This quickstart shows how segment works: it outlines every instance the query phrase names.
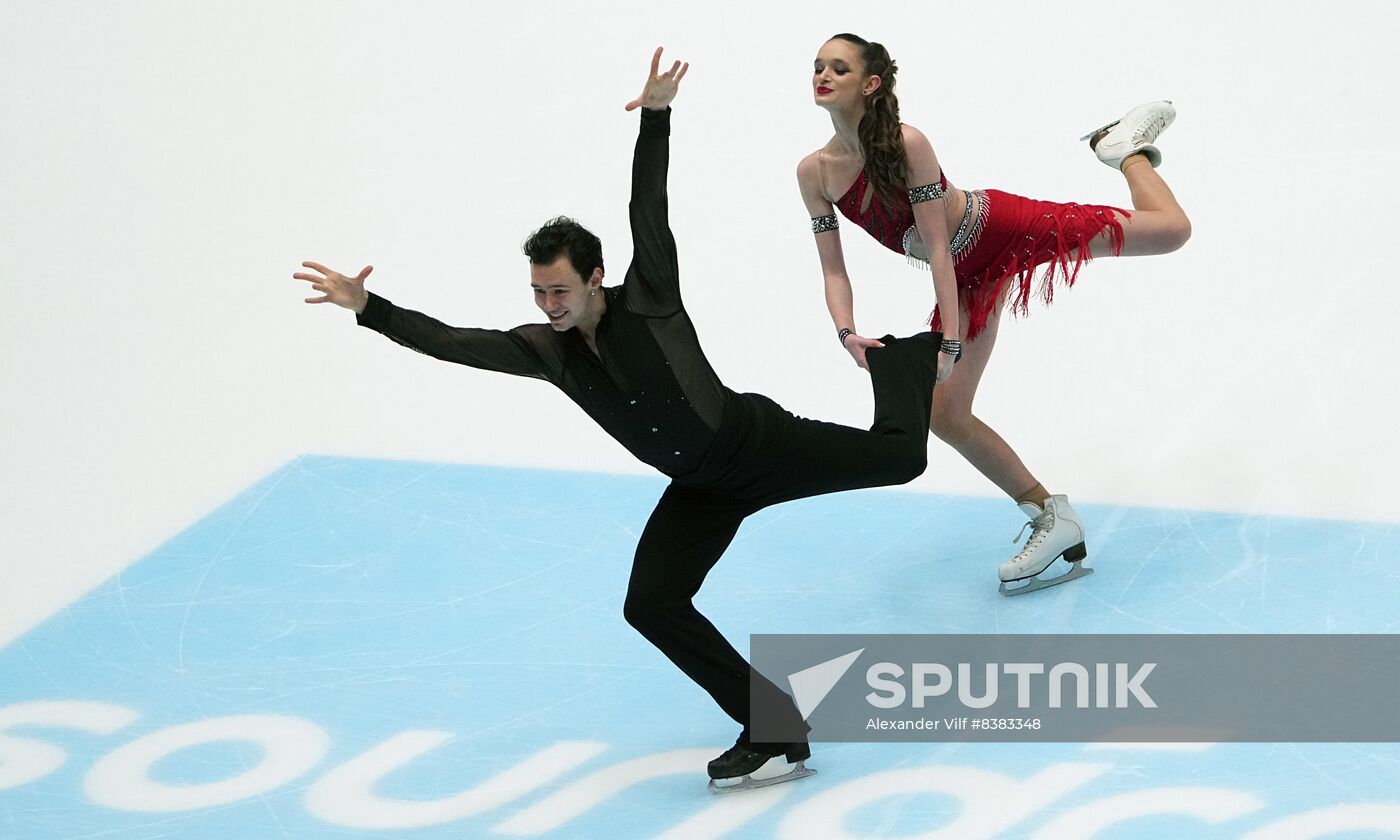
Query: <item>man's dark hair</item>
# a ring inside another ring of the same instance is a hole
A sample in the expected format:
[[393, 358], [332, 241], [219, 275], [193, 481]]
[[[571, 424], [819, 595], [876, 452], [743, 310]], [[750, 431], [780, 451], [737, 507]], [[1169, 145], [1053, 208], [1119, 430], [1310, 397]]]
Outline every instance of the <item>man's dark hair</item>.
[[586, 284], [595, 267], [601, 269], [603, 265], [601, 243], [598, 237], [571, 218], [560, 216], [548, 221], [529, 236], [523, 245], [523, 251], [533, 265], [553, 263], [560, 255], [567, 255], [572, 267]]

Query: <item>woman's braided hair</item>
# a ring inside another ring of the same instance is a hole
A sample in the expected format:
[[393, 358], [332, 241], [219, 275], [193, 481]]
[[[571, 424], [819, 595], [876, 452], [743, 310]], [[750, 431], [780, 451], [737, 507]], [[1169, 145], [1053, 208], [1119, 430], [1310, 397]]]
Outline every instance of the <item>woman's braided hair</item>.
[[907, 196], [907, 161], [904, 150], [895, 84], [898, 66], [882, 44], [868, 41], [852, 33], [841, 33], [832, 37], [859, 46], [866, 76], [875, 75], [880, 77], [881, 82], [878, 88], [866, 98], [866, 112], [861, 120], [858, 130], [867, 176], [877, 193], [888, 201], [901, 201]]

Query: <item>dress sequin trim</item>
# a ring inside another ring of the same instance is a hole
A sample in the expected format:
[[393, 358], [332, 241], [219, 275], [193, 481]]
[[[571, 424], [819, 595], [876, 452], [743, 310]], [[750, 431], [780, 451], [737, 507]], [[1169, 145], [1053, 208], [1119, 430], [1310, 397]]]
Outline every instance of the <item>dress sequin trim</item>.
[[[987, 218], [990, 201], [984, 190], [966, 191], [967, 202], [961, 222], [950, 242], [949, 251], [955, 262], [962, 258], [976, 243], [980, 236]], [[931, 267], [929, 261], [911, 255], [911, 241], [917, 234], [917, 225], [910, 225], [903, 235], [903, 250], [909, 263], [918, 268], [927, 270]]]
[[838, 219], [835, 213], [811, 218], [812, 233], [817, 234], [838, 229]]
[[[968, 204], [961, 223], [950, 244], [950, 250], [955, 262], [969, 251], [979, 239], [989, 213], [990, 199], [986, 192], [981, 190], [967, 192]], [[977, 211], [973, 214], [974, 194], [976, 198]]]

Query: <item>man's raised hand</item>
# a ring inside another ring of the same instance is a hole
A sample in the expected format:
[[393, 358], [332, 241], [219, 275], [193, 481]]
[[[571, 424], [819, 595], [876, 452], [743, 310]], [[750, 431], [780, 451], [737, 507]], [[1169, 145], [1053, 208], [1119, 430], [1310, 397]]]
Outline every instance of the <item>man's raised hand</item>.
[[316, 304], [329, 302], [358, 313], [362, 313], [368, 301], [368, 294], [364, 287], [365, 280], [373, 270], [373, 266], [365, 266], [357, 275], [350, 277], [330, 269], [314, 261], [304, 261], [301, 266], [315, 270], [318, 274], [299, 272], [292, 274], [293, 278], [310, 282], [313, 290], [323, 293], [321, 297], [306, 298], [305, 303]]
[[688, 69], [688, 62], [676, 61], [668, 72], [659, 73], [663, 47], [658, 47], [653, 55], [649, 77], [641, 94], [625, 106], [625, 110], [630, 112], [639, 107], [655, 110], [665, 109], [675, 97], [680, 83]]

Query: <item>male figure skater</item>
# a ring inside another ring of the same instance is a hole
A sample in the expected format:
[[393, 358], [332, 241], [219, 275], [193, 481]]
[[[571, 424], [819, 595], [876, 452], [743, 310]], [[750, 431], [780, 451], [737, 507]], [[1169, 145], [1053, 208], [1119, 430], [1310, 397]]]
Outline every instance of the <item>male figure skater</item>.
[[[735, 745], [708, 765], [712, 789], [733, 791], [810, 775], [802, 762], [811, 755], [805, 737], [784, 743], [754, 742], [750, 736], [750, 669], [746, 661], [696, 609], [691, 600], [748, 515], [772, 504], [836, 491], [906, 483], [925, 470], [929, 413], [940, 334], [924, 333], [901, 341], [889, 337], [867, 355], [875, 400], [875, 425], [868, 431], [794, 417], [763, 395], [734, 393], [722, 384], [704, 356], [680, 297], [675, 243], [668, 225], [667, 192], [670, 104], [689, 65], [678, 62], [662, 74], [658, 47], [643, 92], [626, 110], [642, 109], [640, 133], [635, 147], [630, 212], [635, 255], [622, 286], [604, 287], [600, 240], [572, 220], [556, 217], [525, 242], [534, 299], [549, 321], [504, 331], [451, 327], [420, 313], [400, 308], [363, 288], [371, 266], [351, 278], [310, 261], [302, 264], [317, 273], [294, 273], [323, 295], [307, 303], [333, 303], [357, 312], [357, 322], [421, 353], [464, 365], [547, 380], [560, 389], [635, 456], [672, 478], [639, 539], [624, 608], [625, 619], [713, 697], [723, 710], [744, 727]], [[781, 697], [794, 718], [793, 734], [807, 732], [789, 699]], [[780, 690], [759, 677], [753, 684], [764, 693]]]

